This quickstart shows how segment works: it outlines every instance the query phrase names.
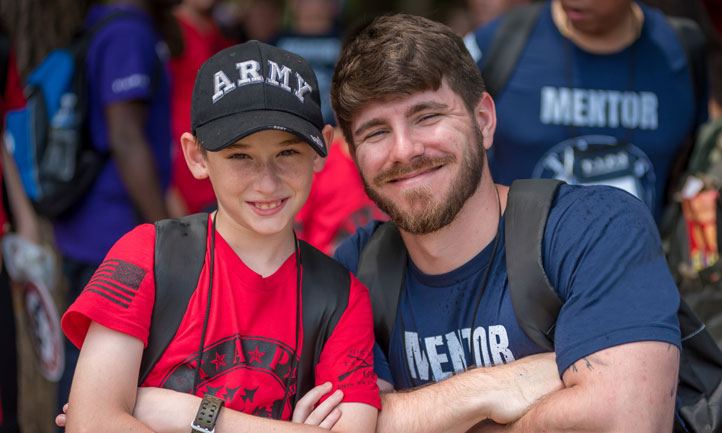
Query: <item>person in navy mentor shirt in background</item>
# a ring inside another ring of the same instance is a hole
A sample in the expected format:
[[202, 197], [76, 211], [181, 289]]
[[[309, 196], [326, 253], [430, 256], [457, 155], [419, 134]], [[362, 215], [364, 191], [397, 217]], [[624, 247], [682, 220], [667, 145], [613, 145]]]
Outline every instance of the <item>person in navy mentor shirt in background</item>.
[[[504, 86], [494, 96], [499, 117], [495, 137], [495, 145], [489, 156], [489, 163], [495, 179], [506, 186], [518, 178], [555, 178], [578, 184], [606, 184], [626, 190], [643, 201], [659, 222], [666, 199], [666, 191], [686, 143], [690, 145], [697, 127], [707, 119], [707, 97], [696, 98], [685, 51], [674, 29], [660, 11], [631, 0], [554, 0], [543, 3], [514, 68]], [[486, 67], [491, 43], [499, 28], [502, 17], [481, 27], [465, 39], [470, 52], [475, 53], [480, 68]]]

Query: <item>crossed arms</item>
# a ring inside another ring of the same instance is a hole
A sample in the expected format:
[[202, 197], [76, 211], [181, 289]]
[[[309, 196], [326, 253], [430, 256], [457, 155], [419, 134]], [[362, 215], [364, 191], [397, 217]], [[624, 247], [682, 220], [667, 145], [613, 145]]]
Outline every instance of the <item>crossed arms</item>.
[[[378, 417], [377, 432], [476, 432], [480, 433], [558, 431], [621, 432], [664, 432], [672, 429], [679, 359], [679, 349], [668, 343], [649, 341], [626, 344], [605, 349], [575, 362], [559, 379], [553, 354], [533, 355], [506, 365], [471, 370], [440, 382], [406, 392], [384, 393], [382, 397], [383, 410]], [[111, 425], [119, 431], [154, 431], [165, 432], [186, 431], [199, 405], [199, 397], [158, 389], [138, 394], [143, 401], [136, 406], [136, 383], [143, 342], [93, 322], [85, 340], [71, 394], [71, 409], [67, 418], [68, 431], [110, 431], [107, 426]], [[338, 394], [324, 402], [327, 408], [311, 413], [313, 405], [321, 395], [318, 387], [307, 401], [307, 407], [295, 410], [294, 421], [313, 423], [319, 427], [268, 420], [224, 409], [216, 425], [219, 433], [244, 429], [268, 431], [315, 431], [333, 424], [333, 430], [342, 432], [373, 431], [377, 412], [370, 406], [357, 403], [340, 403], [334, 412], [330, 409], [340, 401]]]
[[679, 359], [679, 351], [676, 346], [664, 342], [646, 341], [626, 344], [605, 349], [577, 361], [564, 372], [560, 383], [554, 358], [551, 354], [535, 355], [505, 365], [471, 370], [437, 383], [406, 392], [386, 393], [382, 395], [383, 410], [379, 413], [377, 431], [381, 433], [392, 432], [472, 432], [483, 433], [506, 432], [558, 432], [565, 431], [659, 433], [672, 431]]
[[[143, 341], [92, 322], [83, 344], [72, 385], [67, 418], [66, 431], [71, 432], [187, 432], [200, 404], [200, 397], [168, 390], [154, 389], [138, 393], [137, 382], [143, 347]], [[305, 421], [316, 426], [265, 419], [227, 409], [221, 410], [216, 426], [216, 433], [238, 431], [303, 432], [323, 431], [324, 423], [332, 421], [332, 417], [341, 415], [331, 430], [339, 432], [373, 432], [376, 421], [377, 409], [369, 405], [358, 403], [339, 403], [337, 412], [314, 418], [314, 413], [296, 408], [294, 420]], [[335, 394], [325, 402], [332, 406], [340, 401], [340, 394]]]

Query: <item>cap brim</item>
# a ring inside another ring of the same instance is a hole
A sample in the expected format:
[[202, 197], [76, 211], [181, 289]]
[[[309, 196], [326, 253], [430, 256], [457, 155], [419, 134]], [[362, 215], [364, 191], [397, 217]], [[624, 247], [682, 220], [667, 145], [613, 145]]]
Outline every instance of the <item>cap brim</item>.
[[210, 151], [218, 151], [255, 132], [273, 129], [285, 131], [295, 135], [307, 142], [320, 156], [325, 157], [327, 152], [321, 131], [317, 126], [291, 113], [281, 111], [257, 110], [239, 113], [217, 119], [197, 127], [195, 133], [202, 147]]

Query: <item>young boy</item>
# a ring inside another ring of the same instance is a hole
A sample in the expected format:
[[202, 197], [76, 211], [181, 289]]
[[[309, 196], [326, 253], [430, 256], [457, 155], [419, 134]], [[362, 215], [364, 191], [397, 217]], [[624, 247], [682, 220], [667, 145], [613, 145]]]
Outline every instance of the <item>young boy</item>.
[[[71, 342], [82, 348], [71, 391], [66, 431], [189, 431], [207, 432], [250, 431], [312, 431], [318, 427], [273, 421], [249, 414], [291, 420], [299, 362], [314, 355], [302, 351], [305, 330], [300, 324], [304, 263], [293, 230], [293, 218], [308, 197], [313, 173], [321, 170], [333, 128], [323, 125], [317, 81], [309, 65], [297, 55], [253, 40], [224, 50], [212, 57], [199, 69], [192, 97], [191, 120], [193, 131], [180, 137], [185, 158], [195, 178], [210, 178], [218, 201], [218, 210], [209, 216], [206, 256], [198, 283], [175, 337], [138, 391], [139, 365], [148, 336], [155, 295], [154, 257], [156, 225], [140, 225], [117, 242], [61, 323]], [[367, 290], [352, 276], [346, 286], [332, 289], [348, 291], [348, 304], [322, 350], [315, 369], [313, 399], [332, 388], [338, 390], [327, 401], [338, 401], [343, 388], [340, 417], [333, 427], [334, 431], [373, 432], [380, 401], [372, 368], [373, 324]], [[328, 428], [332, 423], [325, 414], [303, 412], [302, 421]], [[290, 361], [285, 374], [277, 366]], [[328, 416], [338, 418], [338, 410]]]

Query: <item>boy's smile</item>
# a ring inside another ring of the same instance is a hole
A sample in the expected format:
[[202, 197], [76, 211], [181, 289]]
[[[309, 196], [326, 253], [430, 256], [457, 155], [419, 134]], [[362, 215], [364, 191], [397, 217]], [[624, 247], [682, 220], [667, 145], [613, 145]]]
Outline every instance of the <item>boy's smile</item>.
[[286, 202], [285, 198], [284, 200], [282, 200], [271, 202], [252, 202], [252, 206], [253, 205], [260, 211], [268, 211], [275, 212], [280, 206]]

